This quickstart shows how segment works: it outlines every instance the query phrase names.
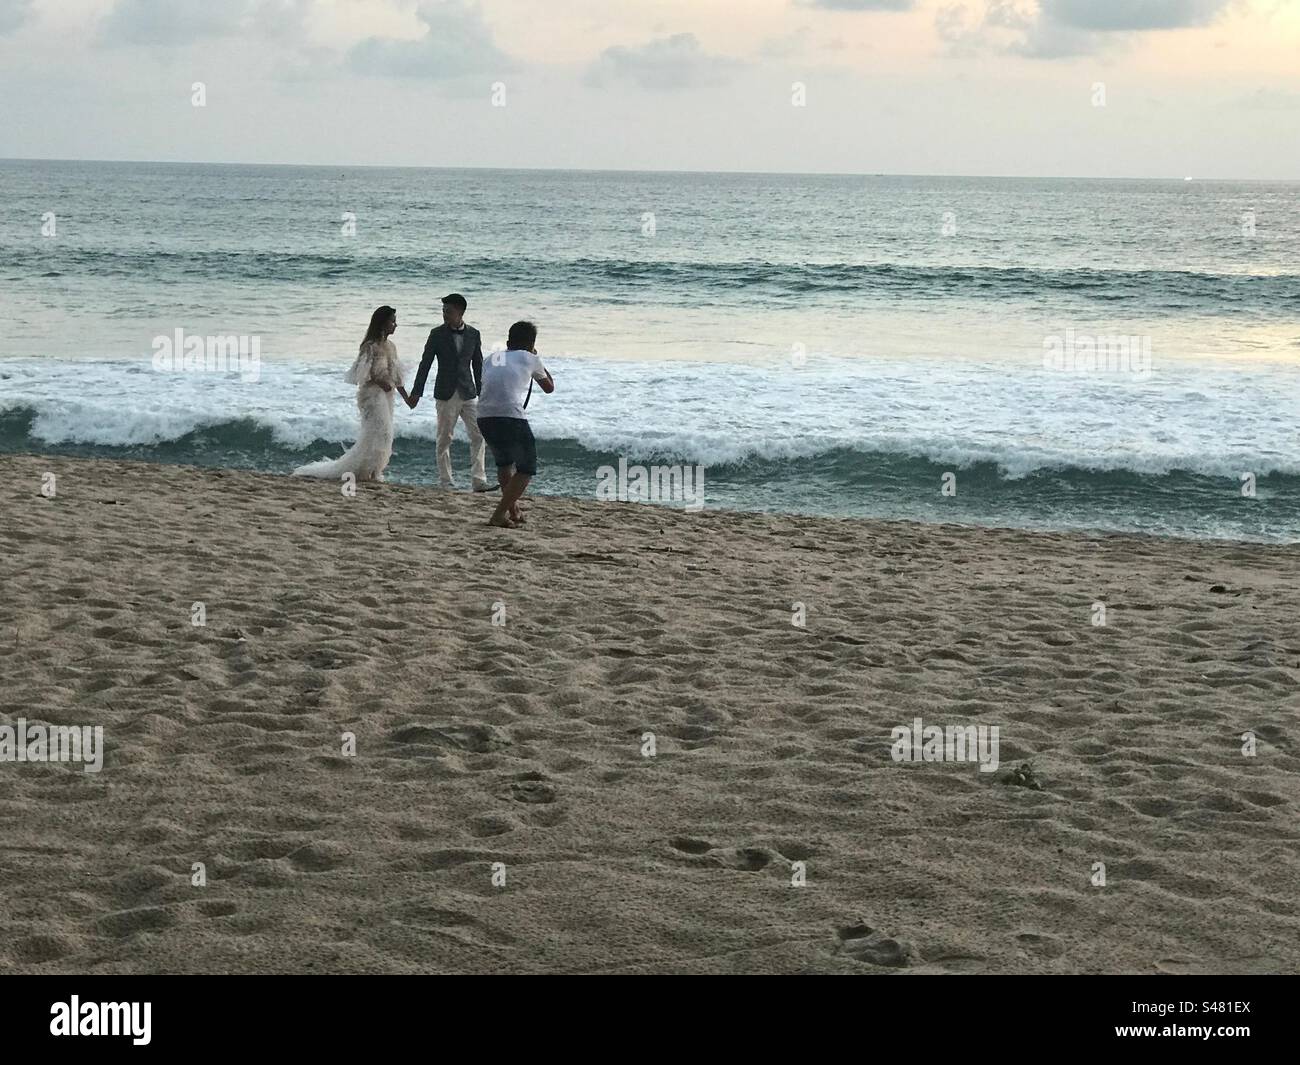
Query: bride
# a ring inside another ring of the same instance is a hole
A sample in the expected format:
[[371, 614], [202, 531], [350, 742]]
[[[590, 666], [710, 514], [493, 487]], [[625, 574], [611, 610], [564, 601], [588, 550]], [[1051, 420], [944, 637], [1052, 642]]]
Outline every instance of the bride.
[[358, 386], [357, 403], [360, 414], [359, 436], [353, 446], [337, 459], [325, 459], [302, 466], [293, 471], [293, 475], [337, 479], [350, 472], [360, 481], [384, 481], [383, 473], [392, 457], [394, 390], [410, 405], [395, 345], [388, 339], [397, 327], [395, 308], [381, 305], [374, 313], [356, 359], [344, 379]]

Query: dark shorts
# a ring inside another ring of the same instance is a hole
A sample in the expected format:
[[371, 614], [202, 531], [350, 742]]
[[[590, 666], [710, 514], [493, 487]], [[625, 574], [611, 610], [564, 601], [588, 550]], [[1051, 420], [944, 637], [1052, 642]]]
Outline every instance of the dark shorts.
[[498, 468], [514, 466], [517, 473], [529, 476], [535, 475], [537, 471], [536, 444], [529, 422], [525, 419], [498, 417], [479, 417], [478, 422], [479, 430], [493, 454]]

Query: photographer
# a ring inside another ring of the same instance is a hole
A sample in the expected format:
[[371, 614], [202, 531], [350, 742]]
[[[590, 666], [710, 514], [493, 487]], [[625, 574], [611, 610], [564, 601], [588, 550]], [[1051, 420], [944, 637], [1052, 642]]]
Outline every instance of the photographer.
[[545, 393], [554, 393], [554, 382], [535, 349], [537, 329], [532, 322], [520, 321], [510, 327], [506, 350], [495, 352], [484, 362], [481, 391], [478, 402], [478, 426], [496, 461], [502, 498], [489, 520], [489, 525], [515, 529], [526, 520], [518, 504], [537, 468], [536, 443], [524, 410], [532, 382], [536, 381]]

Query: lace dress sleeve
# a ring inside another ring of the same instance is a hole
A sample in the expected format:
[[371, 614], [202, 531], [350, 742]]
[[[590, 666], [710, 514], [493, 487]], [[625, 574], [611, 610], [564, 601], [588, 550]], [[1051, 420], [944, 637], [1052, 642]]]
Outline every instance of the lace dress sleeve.
[[394, 388], [404, 385], [402, 369], [398, 360], [395, 346], [389, 341], [376, 346], [371, 364], [370, 380], [381, 387]]
[[347, 383], [359, 386], [367, 382], [370, 378], [373, 348], [368, 344], [363, 344], [353, 364], [345, 374], [344, 379]]

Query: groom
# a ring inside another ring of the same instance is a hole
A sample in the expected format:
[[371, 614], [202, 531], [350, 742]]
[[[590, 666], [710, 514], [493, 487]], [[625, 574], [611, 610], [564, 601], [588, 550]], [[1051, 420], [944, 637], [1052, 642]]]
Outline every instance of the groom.
[[453, 488], [450, 447], [457, 419], [463, 421], [469, 436], [472, 486], [475, 492], [485, 492], [497, 487], [488, 485], [485, 474], [485, 445], [478, 426], [477, 408], [482, 376], [481, 336], [478, 330], [463, 323], [467, 302], [462, 295], [454, 293], [442, 298], [443, 324], [430, 332], [407, 404], [413, 410], [422, 396], [431, 364], [437, 360], [434, 394], [437, 414], [436, 451], [440, 488]]

